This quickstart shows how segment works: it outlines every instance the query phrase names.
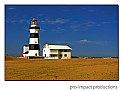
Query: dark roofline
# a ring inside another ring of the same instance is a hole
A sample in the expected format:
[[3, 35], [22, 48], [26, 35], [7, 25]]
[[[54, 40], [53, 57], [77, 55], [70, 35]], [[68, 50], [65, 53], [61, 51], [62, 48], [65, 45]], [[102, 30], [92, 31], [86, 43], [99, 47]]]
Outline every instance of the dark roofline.
[[26, 46], [30, 46], [28, 45], [23, 45]]

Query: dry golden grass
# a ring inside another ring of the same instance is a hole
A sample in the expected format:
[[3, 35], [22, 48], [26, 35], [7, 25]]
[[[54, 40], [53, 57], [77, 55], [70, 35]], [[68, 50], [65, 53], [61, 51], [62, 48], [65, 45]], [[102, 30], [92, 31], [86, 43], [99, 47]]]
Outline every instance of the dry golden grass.
[[40, 59], [42, 60], [36, 59], [30, 59], [30, 60], [18, 58], [10, 58], [6, 57], [5, 66], [5, 80], [118, 80], [118, 60], [117, 58], [109, 59], [104, 59], [100, 58], [90, 59], [78, 58], [74, 59], [56, 60], [50, 60]]

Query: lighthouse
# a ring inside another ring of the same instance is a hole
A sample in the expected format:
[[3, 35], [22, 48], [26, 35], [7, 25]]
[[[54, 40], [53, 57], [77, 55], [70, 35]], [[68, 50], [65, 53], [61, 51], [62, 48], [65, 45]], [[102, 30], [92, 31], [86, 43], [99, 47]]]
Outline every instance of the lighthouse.
[[37, 19], [35, 18], [33, 18], [31, 22], [31, 26], [29, 28], [30, 35], [29, 42], [29, 51], [28, 56], [40, 56], [40, 52], [39, 41], [39, 30], [40, 28], [37, 23]]

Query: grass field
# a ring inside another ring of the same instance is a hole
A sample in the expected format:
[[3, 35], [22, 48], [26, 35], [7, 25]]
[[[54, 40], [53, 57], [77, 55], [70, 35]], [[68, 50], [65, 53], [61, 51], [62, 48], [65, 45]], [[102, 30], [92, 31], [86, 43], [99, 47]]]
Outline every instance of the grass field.
[[5, 59], [5, 80], [118, 80], [118, 58], [107, 59], [99, 58], [92, 59], [90, 58], [85, 59], [83, 58], [68, 59], [62, 60], [55, 60], [35, 59], [29, 59], [31, 60], [21, 58], [7, 57]]

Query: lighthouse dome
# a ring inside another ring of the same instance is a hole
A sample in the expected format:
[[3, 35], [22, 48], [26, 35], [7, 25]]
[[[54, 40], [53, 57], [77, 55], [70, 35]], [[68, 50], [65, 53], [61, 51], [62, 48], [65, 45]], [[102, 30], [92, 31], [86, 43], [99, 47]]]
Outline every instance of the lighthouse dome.
[[35, 18], [32, 19], [33, 22], [38, 20]]

